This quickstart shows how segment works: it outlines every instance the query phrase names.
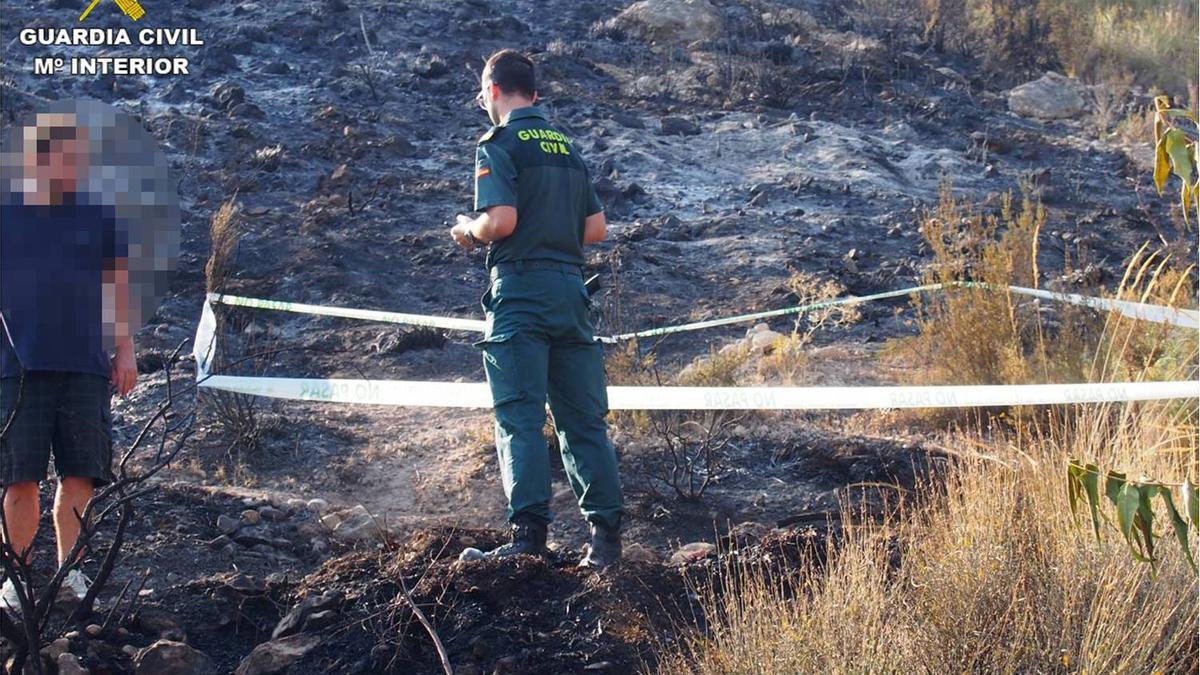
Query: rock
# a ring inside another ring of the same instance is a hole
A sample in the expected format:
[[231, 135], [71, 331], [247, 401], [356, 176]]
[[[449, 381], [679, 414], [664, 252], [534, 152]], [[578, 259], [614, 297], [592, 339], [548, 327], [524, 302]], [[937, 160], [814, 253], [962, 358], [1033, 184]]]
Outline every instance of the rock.
[[752, 328], [747, 330], [746, 337], [751, 337], [755, 333], [769, 331], [770, 329], [768, 324], [764, 322], [756, 323]]
[[683, 546], [674, 553], [670, 559], [670, 564], [684, 564], [702, 559], [715, 553], [716, 548], [714, 544], [703, 542], [695, 542]]
[[263, 675], [283, 672], [292, 664], [300, 659], [320, 643], [320, 637], [315, 635], [300, 634], [266, 642], [258, 645], [248, 656], [243, 659], [235, 671], [235, 675]]
[[785, 337], [784, 335], [772, 330], [756, 331], [750, 338], [751, 345], [753, 349], [765, 352], [772, 348], [776, 341]]
[[260, 516], [266, 520], [276, 522], [284, 520], [287, 518], [287, 514], [282, 510], [269, 505], [264, 505], [257, 510]]
[[669, 116], [661, 119], [661, 133], [664, 135], [698, 135], [701, 131], [699, 126], [695, 123], [682, 117]]
[[142, 606], [138, 611], [133, 622], [134, 628], [142, 632], [156, 637], [178, 642], [185, 642], [186, 638], [180, 622], [173, 613], [159, 608]]
[[379, 533], [380, 529], [373, 517], [368, 514], [356, 514], [338, 524], [333, 532], [333, 536], [339, 540], [350, 543], [368, 539]]
[[[611, 115], [611, 119], [624, 127], [635, 129], [644, 129], [645, 125], [641, 117], [635, 114], [622, 112], [616, 112]], [[607, 172], [601, 172], [602, 175]]]
[[273, 539], [267, 531], [261, 526], [244, 528], [232, 537], [234, 541], [243, 546], [250, 548], [260, 545], [272, 546]]
[[135, 675], [204, 675], [218, 673], [215, 663], [205, 654], [181, 642], [165, 640], [159, 640], [139, 651], [134, 659]]
[[51, 643], [46, 649], [46, 653], [52, 661], [57, 661], [59, 656], [70, 652], [71, 644], [70, 640], [63, 638], [58, 638]]
[[261, 521], [261, 514], [256, 509], [246, 509], [241, 514], [241, 521], [249, 525], [258, 525]]
[[624, 560], [635, 562], [652, 563], [658, 561], [658, 557], [649, 549], [645, 546], [639, 543], [634, 543], [626, 546], [623, 551], [622, 556]]
[[414, 73], [421, 77], [431, 79], [439, 77], [449, 72], [449, 69], [445, 61], [439, 56], [435, 55], [431, 57], [418, 59], [412, 69]]
[[223, 514], [218, 516], [216, 525], [218, 530], [224, 534], [231, 535], [239, 530], [242, 524], [239, 520], [227, 515]]
[[325, 499], [315, 498], [307, 501], [307, 507], [308, 509], [320, 514], [324, 514], [329, 508], [329, 504]]
[[82, 666], [75, 655], [68, 653], [63, 653], [58, 656], [56, 660], [59, 675], [87, 675], [91, 672]]
[[222, 109], [228, 111], [245, 101], [245, 92], [243, 88], [239, 86], [226, 81], [222, 81], [214, 85], [210, 90], [210, 96], [215, 103]]
[[628, 7], [609, 22], [610, 26], [630, 33], [644, 40], [652, 42], [692, 42], [716, 37], [722, 31], [723, 23], [719, 11], [707, 0], [642, 0]]
[[484, 552], [477, 548], [469, 547], [461, 551], [458, 561], [469, 561], [484, 560]]
[[338, 527], [342, 521], [341, 516], [335, 513], [330, 513], [320, 517], [320, 522], [329, 529], [332, 530]]
[[1008, 92], [1008, 106], [1010, 111], [1023, 116], [1044, 119], [1054, 119], [1078, 116], [1087, 110], [1087, 105], [1082, 92], [1082, 86], [1075, 80], [1049, 70], [1042, 78], [1015, 87]]
[[272, 633], [272, 639], [277, 639], [300, 633], [307, 628], [319, 628], [314, 624], [314, 620], [319, 623], [318, 615], [326, 619], [332, 616], [331, 612], [341, 600], [342, 596], [339, 592], [331, 590], [319, 595], [313, 595], [305, 598], [282, 618]]
[[302, 499], [296, 498], [289, 498], [285, 503], [286, 508], [290, 511], [297, 511], [304, 510], [309, 508], [309, 503]]
[[85, 627], [84, 631], [88, 636], [93, 637], [97, 637], [101, 635], [103, 631], [102, 626], [95, 624], [90, 624]]

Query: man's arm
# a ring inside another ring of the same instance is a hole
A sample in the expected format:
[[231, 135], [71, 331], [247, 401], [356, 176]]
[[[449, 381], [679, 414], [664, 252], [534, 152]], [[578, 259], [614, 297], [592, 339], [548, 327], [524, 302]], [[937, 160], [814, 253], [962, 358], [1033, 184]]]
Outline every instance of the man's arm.
[[603, 211], [599, 211], [586, 217], [584, 224], [584, 237], [583, 242], [585, 245], [599, 242], [605, 239], [606, 235], [606, 219]]

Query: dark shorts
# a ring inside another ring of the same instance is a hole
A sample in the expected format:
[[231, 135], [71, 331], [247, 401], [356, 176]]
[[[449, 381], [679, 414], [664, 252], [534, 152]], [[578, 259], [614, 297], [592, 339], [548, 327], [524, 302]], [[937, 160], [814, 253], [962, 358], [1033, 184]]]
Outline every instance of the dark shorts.
[[53, 453], [57, 477], [91, 477], [100, 485], [111, 481], [112, 427], [110, 406], [112, 390], [110, 378], [93, 374], [47, 371], [27, 371], [23, 377], [0, 378], [0, 486], [29, 481], [40, 481], [46, 479], [49, 456]]

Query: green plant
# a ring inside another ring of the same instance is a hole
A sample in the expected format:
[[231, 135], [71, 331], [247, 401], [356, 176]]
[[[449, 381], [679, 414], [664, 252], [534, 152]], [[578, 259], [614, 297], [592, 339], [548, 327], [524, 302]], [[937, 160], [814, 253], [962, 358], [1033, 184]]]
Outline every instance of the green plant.
[[[1171, 107], [1170, 97], [1160, 96], [1155, 99], [1154, 133], [1155, 149], [1154, 181], [1160, 196], [1172, 172], [1181, 179], [1180, 204], [1185, 223], [1190, 224], [1188, 211], [1194, 211], [1200, 216], [1200, 147], [1195, 136], [1200, 135], [1200, 125], [1194, 112]], [[1179, 120], [1187, 120], [1192, 128], [1187, 131], [1179, 124]]]
[[[1154, 532], [1154, 498], [1160, 496], [1176, 539], [1193, 569], [1198, 569], [1190, 549], [1189, 538], [1189, 527], [1200, 527], [1200, 502], [1197, 498], [1197, 488], [1188, 478], [1178, 484], [1165, 484], [1143, 477], [1135, 481], [1127, 479], [1125, 474], [1109, 470], [1103, 477], [1103, 493], [1116, 509], [1117, 529], [1127, 542], [1134, 557], [1138, 560], [1155, 566], [1158, 561], [1154, 554], [1154, 540], [1161, 537]], [[1101, 470], [1094, 463], [1082, 464], [1072, 459], [1068, 464], [1068, 495], [1072, 513], [1077, 515], [1081, 500], [1086, 501], [1097, 542], [1101, 542]], [[1174, 490], [1178, 491], [1180, 502], [1187, 518], [1180, 513], [1172, 496]]]

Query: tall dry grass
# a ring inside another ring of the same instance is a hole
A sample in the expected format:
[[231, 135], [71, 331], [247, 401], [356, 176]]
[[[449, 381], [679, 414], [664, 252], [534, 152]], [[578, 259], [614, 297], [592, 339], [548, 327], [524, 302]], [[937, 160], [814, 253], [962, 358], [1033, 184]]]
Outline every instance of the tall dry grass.
[[[1197, 577], [1165, 528], [1166, 512], [1156, 503], [1159, 542], [1157, 568], [1136, 561], [1114, 527], [1106, 522], [1103, 540], [1096, 542], [1089, 524], [1072, 516], [1066, 492], [1066, 465], [1070, 458], [1169, 483], [1197, 480], [1198, 430], [1195, 400], [1112, 404], [1089, 404], [1013, 412], [1011, 424], [991, 427], [987, 435], [960, 432], [945, 439], [952, 458], [881, 521], [844, 522], [842, 541], [829, 546], [826, 564], [781, 575], [730, 562], [719, 588], [702, 591], [709, 630], [663, 652], [658, 668], [663, 673], [1024, 672], [1152, 673], [1195, 672], [1199, 666]], [[1069, 349], [1054, 342], [1064, 327], [1006, 295], [968, 292], [924, 314], [919, 340], [971, 340], [971, 345], [942, 345], [930, 367], [953, 368], [956, 358], [978, 380], [1038, 380], [1061, 370], [1091, 381], [1197, 378], [1197, 332], [1113, 316], [1092, 317], [1073, 329]], [[956, 273], [1018, 274], [1033, 264], [1024, 254], [1036, 239], [1037, 208], [1028, 204], [1000, 220], [1016, 226], [991, 228], [992, 244], [965, 241], [948, 228], [942, 231], [948, 261], [965, 243], [975, 256], [962, 256]], [[1127, 299], [1195, 307], [1196, 270], [1152, 252], [1137, 252], [1115, 295]], [[946, 207], [941, 216], [962, 225], [962, 209]], [[1194, 531], [1190, 547], [1198, 554]]]

